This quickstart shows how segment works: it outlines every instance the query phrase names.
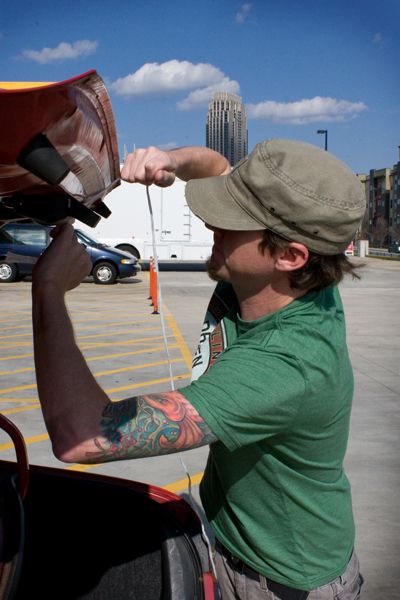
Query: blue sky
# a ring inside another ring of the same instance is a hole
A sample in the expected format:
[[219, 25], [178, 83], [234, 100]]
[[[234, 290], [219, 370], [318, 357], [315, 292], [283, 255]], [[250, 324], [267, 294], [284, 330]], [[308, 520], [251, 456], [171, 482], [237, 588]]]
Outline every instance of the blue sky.
[[303, 140], [323, 147], [324, 136], [316, 133], [317, 129], [327, 129], [329, 150], [346, 162], [356, 173], [393, 165], [399, 157], [400, 130], [400, 3], [396, 0], [293, 0], [238, 2], [231, 0], [170, 0], [166, 2], [151, 0], [104, 2], [100, 0], [0, 1], [0, 81], [60, 81], [94, 68], [105, 81], [111, 96], [121, 152], [150, 145], [168, 147], [204, 144], [207, 107], [214, 91], [230, 91], [241, 96], [247, 108], [250, 150], [260, 140], [275, 137]]

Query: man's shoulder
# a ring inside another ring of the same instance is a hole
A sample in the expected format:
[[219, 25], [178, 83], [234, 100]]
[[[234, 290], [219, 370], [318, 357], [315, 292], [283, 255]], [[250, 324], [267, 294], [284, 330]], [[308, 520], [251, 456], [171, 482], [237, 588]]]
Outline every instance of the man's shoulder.
[[341, 314], [343, 311], [342, 301], [337, 286], [331, 286], [318, 290], [313, 290], [309, 291], [295, 300], [284, 309], [283, 314], [285, 316], [309, 314], [311, 317], [312, 315], [319, 316], [325, 313], [335, 314], [337, 313]]

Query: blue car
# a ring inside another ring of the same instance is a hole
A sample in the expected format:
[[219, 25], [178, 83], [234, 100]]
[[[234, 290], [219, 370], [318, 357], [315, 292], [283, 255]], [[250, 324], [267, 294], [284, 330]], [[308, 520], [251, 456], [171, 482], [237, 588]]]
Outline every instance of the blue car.
[[[51, 227], [35, 223], [28, 223], [14, 222], [3, 225], [0, 229], [0, 282], [12, 282], [31, 274], [34, 264], [51, 241], [50, 233]], [[105, 245], [78, 229], [74, 229], [78, 240], [85, 245], [92, 262], [92, 269], [91, 274], [95, 283], [104, 285], [114, 283], [117, 279], [135, 276], [140, 269], [137, 258], [128, 253]]]

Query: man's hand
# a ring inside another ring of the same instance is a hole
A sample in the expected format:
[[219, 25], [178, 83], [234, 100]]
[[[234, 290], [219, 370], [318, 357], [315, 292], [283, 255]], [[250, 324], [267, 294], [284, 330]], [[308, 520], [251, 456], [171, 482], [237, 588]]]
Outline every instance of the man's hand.
[[53, 240], [37, 262], [32, 273], [32, 280], [35, 287], [42, 286], [49, 284], [63, 294], [79, 285], [84, 278], [90, 273], [92, 266], [90, 258], [83, 244], [79, 243], [75, 234], [73, 226], [69, 224], [65, 224], [54, 228], [51, 234]]
[[150, 147], [146, 149], [137, 149], [133, 154], [128, 154], [121, 172], [122, 179], [132, 183], [137, 182], [146, 185], [154, 184], [160, 187], [166, 187], [172, 185], [175, 179], [175, 173], [178, 165], [174, 159], [174, 154], [170, 152], [165, 152], [154, 147]]

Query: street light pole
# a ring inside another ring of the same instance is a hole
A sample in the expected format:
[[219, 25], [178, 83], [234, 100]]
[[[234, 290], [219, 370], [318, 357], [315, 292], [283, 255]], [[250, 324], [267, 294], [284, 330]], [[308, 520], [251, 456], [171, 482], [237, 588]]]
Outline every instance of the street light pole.
[[329, 150], [328, 149], [328, 130], [324, 129], [319, 129], [318, 131], [317, 129], [317, 134], [324, 134], [325, 136], [325, 151]]

